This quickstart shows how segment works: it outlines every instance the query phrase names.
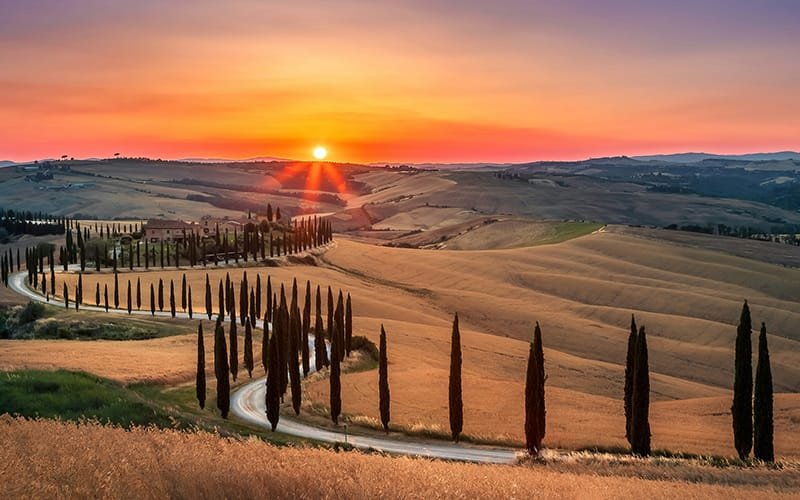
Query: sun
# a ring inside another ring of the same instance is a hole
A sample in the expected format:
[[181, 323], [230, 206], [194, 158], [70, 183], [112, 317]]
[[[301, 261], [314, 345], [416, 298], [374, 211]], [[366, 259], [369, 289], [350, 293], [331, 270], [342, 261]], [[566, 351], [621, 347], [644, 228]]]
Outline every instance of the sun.
[[327, 156], [328, 152], [326, 148], [324, 146], [318, 145], [320, 146], [316, 146], [313, 150], [313, 155], [315, 159], [320, 160], [324, 160]]

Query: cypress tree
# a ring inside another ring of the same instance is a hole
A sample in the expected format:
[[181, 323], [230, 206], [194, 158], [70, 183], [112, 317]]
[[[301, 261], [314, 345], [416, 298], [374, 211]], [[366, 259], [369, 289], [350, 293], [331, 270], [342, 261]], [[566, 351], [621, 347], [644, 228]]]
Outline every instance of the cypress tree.
[[248, 310], [249, 312], [249, 317], [252, 327], [255, 327], [257, 318], [256, 314], [255, 295], [252, 288], [250, 291], [250, 298], [249, 302], [250, 302]]
[[344, 304], [342, 291], [340, 290], [338, 295], [337, 304], [335, 312], [336, 331], [340, 338], [337, 344], [340, 361], [344, 360], [345, 354], [345, 335]]
[[235, 310], [232, 310], [230, 317], [231, 319], [229, 332], [230, 338], [230, 369], [234, 382], [237, 380], [238, 372], [238, 341], [236, 321]]
[[268, 318], [268, 321], [272, 321], [272, 316], [274, 307], [273, 300], [273, 294], [271, 280], [271, 278], [268, 274], [266, 294], [267, 298], [266, 314]]
[[197, 363], [196, 382], [196, 397], [201, 409], [205, 408], [206, 392], [205, 363], [205, 354], [202, 321], [198, 323]]
[[104, 284], [104, 303], [105, 311], [108, 312], [109, 310], [109, 304], [108, 289], [107, 285]]
[[127, 309], [129, 316], [132, 312], [132, 304], [133, 300], [132, 293], [132, 286], [130, 280], [128, 280], [127, 285]]
[[80, 272], [78, 276], [77, 290], [76, 299], [77, 303], [82, 303], [83, 301], [83, 284], [82, 275]]
[[451, 353], [449, 383], [449, 414], [451, 433], [455, 442], [459, 442], [459, 436], [463, 429], [463, 409], [462, 390], [461, 371], [462, 359], [460, 335], [458, 317], [457, 312], [454, 318], [451, 342]]
[[631, 446], [632, 444], [630, 429], [631, 425], [631, 404], [633, 388], [633, 373], [636, 348], [637, 328], [634, 316], [631, 314], [631, 322], [628, 340], [625, 373], [624, 396], [624, 408], [626, 424], [626, 438]]
[[69, 295], [68, 288], [66, 282], [63, 285], [63, 293], [65, 305], [65, 309], [69, 309]]
[[222, 320], [224, 320], [225, 314], [225, 299], [222, 280], [220, 279], [218, 289], [218, 317]]
[[317, 371], [320, 371], [323, 367], [328, 365], [327, 352], [325, 341], [321, 308], [321, 297], [320, 288], [318, 284], [316, 291], [316, 314], [314, 342], [315, 348], [315, 367]]
[[545, 435], [546, 415], [545, 405], [544, 386], [545, 377], [541, 329], [537, 321], [530, 346], [526, 377], [525, 396], [525, 425], [526, 447], [531, 456], [538, 456], [542, 448], [542, 441]]
[[188, 289], [188, 311], [189, 319], [193, 319], [193, 312], [192, 297], [191, 286], [189, 286]]
[[733, 402], [731, 408], [735, 447], [740, 459], [745, 460], [751, 451], [753, 439], [753, 413], [752, 402], [753, 392], [751, 332], [752, 328], [749, 307], [746, 300], [743, 306], [737, 331], [735, 354], [735, 373]]
[[163, 311], [164, 303], [164, 298], [163, 291], [164, 293], [163, 281], [160, 277], [159, 279], [158, 286], [158, 305], [159, 311]]
[[[334, 301], [332, 291], [330, 286], [328, 286], [327, 303], [327, 333], [328, 339], [333, 346], [334, 341], [333, 336], [333, 328], [335, 320], [334, 311]], [[332, 353], [339, 352], [332, 349]]]
[[173, 280], [170, 280], [170, 294], [169, 301], [170, 309], [170, 313], [173, 318], [176, 316], [176, 304], [175, 297], [174, 284]]
[[334, 321], [332, 333], [332, 354], [330, 358], [330, 406], [331, 418], [334, 423], [338, 425], [338, 418], [341, 412], [341, 392], [340, 369], [340, 357], [336, 354], [338, 351], [339, 335], [336, 331], [336, 325]]
[[100, 286], [99, 282], [97, 283], [96, 284], [96, 294], [95, 292], [96, 306], [99, 307], [100, 305]]
[[387, 435], [389, 431], [390, 413], [390, 393], [388, 381], [388, 366], [386, 333], [382, 324], [381, 326], [379, 356], [379, 406], [381, 422]]
[[136, 290], [136, 304], [137, 310], [141, 310], [141, 288], [140, 279], [141, 278], [137, 277]]
[[279, 311], [279, 317], [275, 320], [279, 326], [278, 334], [278, 343], [280, 347], [279, 356], [281, 371], [281, 394], [285, 395], [289, 381], [288, 364], [289, 354], [289, 338], [290, 334], [288, 330], [289, 326], [289, 317], [285, 291], [283, 284], [281, 284], [281, 294]]
[[301, 352], [303, 376], [306, 377], [310, 371], [309, 348], [309, 339], [311, 315], [311, 302], [310, 281], [307, 280], [303, 311], [302, 320], [302, 329]]
[[349, 293], [347, 295], [345, 311], [345, 348], [347, 357], [349, 357], [352, 349], [352, 314], [352, 310], [351, 297]]
[[240, 315], [240, 321], [241, 325], [244, 325], [245, 319], [249, 316], [248, 311], [248, 302], [249, 302], [247, 281], [246, 280], [246, 271], [240, 286], [240, 297], [239, 301]]
[[214, 354], [215, 374], [217, 382], [217, 406], [221, 412], [223, 418], [227, 418], [230, 404], [230, 387], [228, 359], [226, 343], [222, 322], [218, 319], [216, 325], [215, 331]]
[[150, 286], [150, 302], [151, 316], [155, 315], [156, 302], [155, 301], [155, 292], [153, 283], [151, 281]]
[[773, 388], [770, 361], [767, 340], [767, 334], [766, 325], [762, 323], [759, 337], [758, 354], [754, 392], [754, 458], [769, 462], [774, 462], [773, 396]]
[[289, 355], [287, 359], [289, 367], [289, 375], [291, 384], [292, 400], [292, 404], [296, 415], [300, 414], [301, 394], [301, 383], [300, 370], [298, 362], [298, 354], [299, 348], [298, 344], [300, 337], [301, 330], [299, 309], [297, 303], [297, 288], [295, 279], [293, 286], [289, 318]]
[[[261, 300], [262, 294], [262, 288], [261, 283], [260, 274], [257, 274], [255, 293], [255, 316], [259, 319], [262, 315], [262, 304]], [[254, 323], [253, 327], [257, 326]]]
[[251, 322], [247, 317], [245, 325], [244, 348], [244, 360], [245, 366], [248, 372], [249, 377], [252, 378], [252, 373], [254, 366], [252, 332]]
[[185, 312], [187, 308], [187, 288], [186, 275], [184, 272], [182, 277], [181, 294], [181, 306], [183, 311]]
[[212, 316], [212, 299], [210, 283], [208, 274], [206, 274], [205, 295], [205, 303], [206, 311], [209, 321]]
[[261, 357], [262, 365], [266, 374], [269, 360], [269, 347], [270, 343], [269, 336], [270, 328], [267, 319], [267, 313], [265, 312], [264, 322], [264, 326], [262, 338], [261, 349]]
[[[267, 417], [271, 425], [272, 431], [275, 431], [279, 421], [279, 414], [281, 395], [280, 385], [281, 369], [278, 357], [279, 347], [277, 343], [277, 335], [273, 334], [269, 340], [268, 359], [268, 368], [266, 384], [266, 411]], [[273, 314], [277, 314], [274, 310]]]
[[650, 391], [648, 350], [645, 329], [642, 325], [639, 330], [637, 337], [633, 379], [633, 390], [631, 404], [632, 409], [631, 420], [631, 426], [632, 454], [640, 456], [649, 456], [651, 451], [651, 436], [649, 420]]
[[115, 309], [119, 308], [119, 293], [118, 278], [118, 274], [115, 270], [114, 275], [114, 288], [113, 293], [114, 305]]

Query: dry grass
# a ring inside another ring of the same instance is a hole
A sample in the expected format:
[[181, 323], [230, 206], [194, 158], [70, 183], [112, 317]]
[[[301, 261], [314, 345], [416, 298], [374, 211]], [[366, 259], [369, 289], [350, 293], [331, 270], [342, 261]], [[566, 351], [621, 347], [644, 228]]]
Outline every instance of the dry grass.
[[539, 467], [470, 465], [408, 458], [394, 458], [307, 448], [277, 448], [254, 439], [244, 440], [223, 439], [207, 433], [189, 433], [150, 429], [128, 431], [91, 424], [78, 425], [47, 421], [27, 421], [3, 417], [0, 421], [0, 438], [4, 444], [0, 451], [0, 474], [4, 496], [12, 498], [333, 498], [515, 498], [537, 496], [552, 498], [618, 498], [622, 497], [695, 498], [777, 498], [794, 496], [798, 492], [782, 482], [757, 488], [744, 485], [736, 487], [661, 479], [649, 480], [555, 471]]

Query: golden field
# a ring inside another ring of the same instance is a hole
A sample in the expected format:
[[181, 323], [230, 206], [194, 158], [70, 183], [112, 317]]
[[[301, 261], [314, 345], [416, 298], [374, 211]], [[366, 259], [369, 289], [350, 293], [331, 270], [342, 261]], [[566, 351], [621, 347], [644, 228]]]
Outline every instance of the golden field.
[[[601, 232], [555, 245], [491, 251], [432, 251], [379, 247], [341, 238], [312, 264], [246, 269], [251, 284], [257, 272], [289, 287], [296, 276], [303, 292], [306, 280], [353, 294], [355, 333], [376, 341], [382, 322], [388, 331], [393, 424], [447, 430], [447, 379], [451, 315], [459, 311], [464, 349], [465, 433], [485, 439], [521, 443], [524, 372], [529, 338], [535, 321], [542, 323], [548, 378], [548, 432], [544, 442], [551, 447], [620, 446], [625, 444], [621, 397], [625, 348], [631, 312], [648, 330], [653, 403], [651, 413], [654, 447], [693, 453], [731, 455], [730, 407], [735, 327], [744, 298], [750, 301], [755, 327], [763, 320], [768, 324], [776, 398], [776, 452], [783, 457], [800, 456], [799, 336], [793, 329], [800, 319], [800, 271], [714, 251], [613, 232]], [[195, 313], [203, 313], [205, 273], [210, 275], [216, 305], [216, 285], [228, 272], [238, 285], [242, 269], [160, 270], [120, 275], [121, 291], [129, 278], [142, 278], [145, 307], [149, 307], [149, 282], [174, 279], [177, 289], [185, 271], [193, 290]], [[343, 378], [343, 413], [377, 418], [377, 375], [373, 372], [347, 374]], [[305, 398], [322, 406], [328, 401], [326, 380], [308, 383]], [[84, 296], [94, 303], [94, 282], [111, 283], [111, 274], [84, 275]], [[183, 347], [182, 359], [193, 359], [192, 338]], [[65, 277], [74, 284], [74, 274]]]
[[[545, 467], [474, 465], [417, 459], [388, 457], [310, 448], [274, 447], [256, 439], [241, 440], [225, 439], [206, 433], [183, 433], [169, 430], [141, 429], [126, 430], [98, 425], [23, 420], [0, 417], [0, 459], [4, 465], [0, 470], [4, 496], [15, 498], [307, 498], [523, 498], [533, 497], [564, 498], [723, 498], [789, 498], [796, 495], [796, 472], [759, 470], [735, 470], [728, 473], [710, 468], [695, 470], [684, 480], [622, 477], [608, 467], [591, 467], [592, 473], [562, 472]], [[640, 467], [640, 474], [658, 476], [658, 468]], [[683, 471], [669, 470], [670, 474], [679, 475]]]

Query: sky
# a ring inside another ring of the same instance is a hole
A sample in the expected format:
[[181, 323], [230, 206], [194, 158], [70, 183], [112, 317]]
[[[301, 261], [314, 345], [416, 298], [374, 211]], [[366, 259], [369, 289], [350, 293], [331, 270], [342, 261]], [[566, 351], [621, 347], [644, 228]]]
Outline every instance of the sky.
[[155, 158], [214, 157], [237, 159], [261, 156], [309, 159], [316, 144], [327, 146], [332, 161], [373, 162], [507, 162], [698, 151], [727, 154], [800, 149], [800, 27], [800, 2], [793, 0], [647, 0], [408, 0], [402, 1], [308, 0], [288, 2], [261, 0], [137, 0], [0, 0], [0, 159], [21, 161], [65, 155], [77, 157], [144, 156]]

